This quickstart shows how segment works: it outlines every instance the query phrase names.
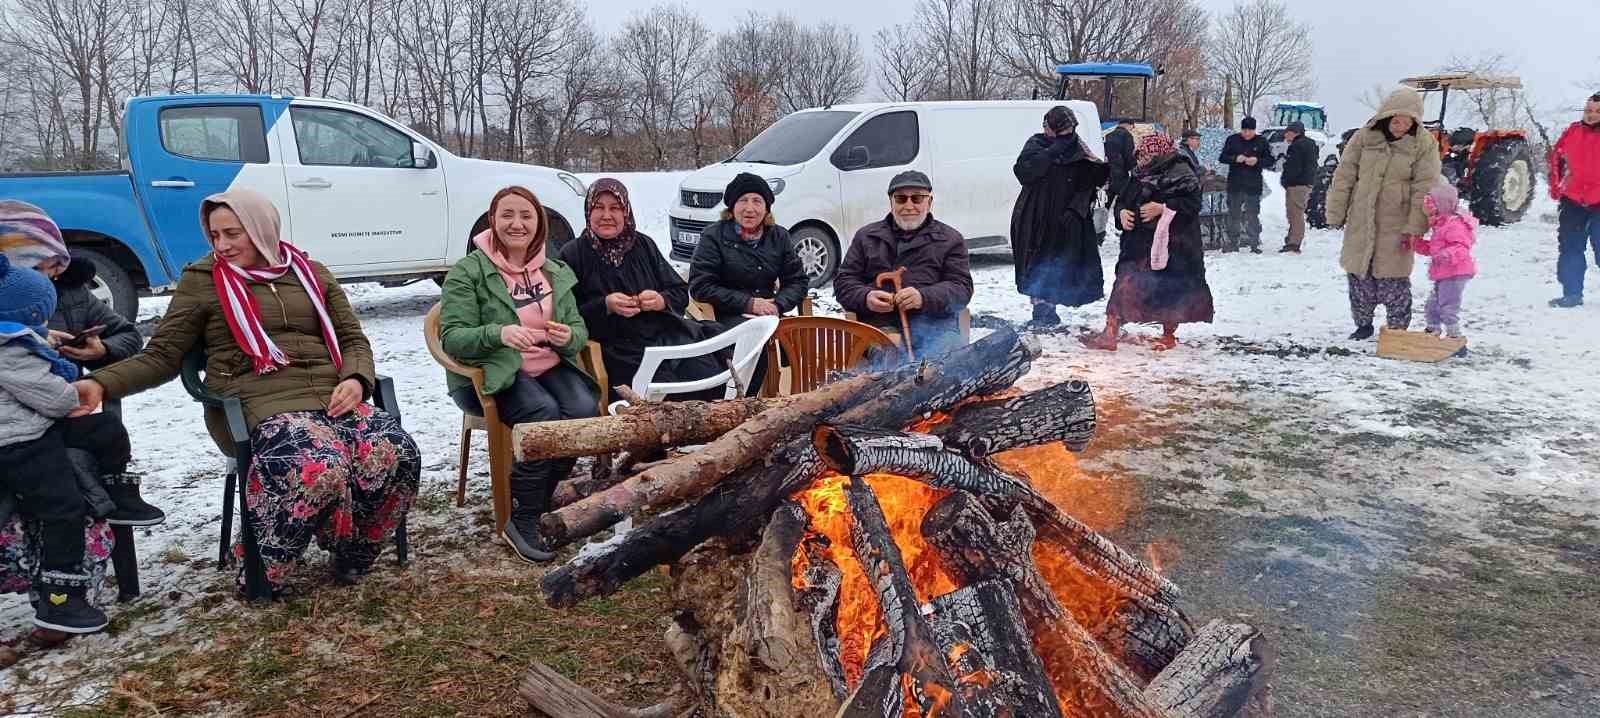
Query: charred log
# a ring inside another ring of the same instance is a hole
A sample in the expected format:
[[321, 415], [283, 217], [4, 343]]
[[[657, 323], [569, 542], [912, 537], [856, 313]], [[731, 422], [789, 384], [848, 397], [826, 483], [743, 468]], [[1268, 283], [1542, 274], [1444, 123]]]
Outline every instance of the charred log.
[[1073, 451], [1082, 451], [1096, 433], [1096, 417], [1094, 400], [1088, 384], [1080, 380], [1068, 380], [1043, 389], [1014, 397], [965, 404], [954, 410], [950, 421], [933, 427], [929, 433], [940, 438], [945, 447], [974, 458], [984, 458], [1008, 449], [1060, 441]]
[[1227, 623], [1214, 619], [1199, 630], [1185, 649], [1145, 690], [1146, 695], [1176, 716], [1184, 718], [1229, 718], [1239, 714], [1256, 694], [1264, 690], [1273, 657], [1264, 635], [1249, 625]]
[[807, 539], [804, 546], [807, 558], [804, 573], [804, 588], [797, 590], [796, 604], [799, 611], [810, 617], [810, 628], [820, 668], [828, 678], [835, 697], [842, 701], [847, 697], [848, 688], [846, 672], [841, 659], [841, 642], [838, 634], [836, 621], [843, 578], [841, 571], [826, 554], [826, 538], [819, 535]]
[[1034, 653], [1021, 608], [1010, 586], [1005, 581], [984, 581], [971, 584], [933, 600], [930, 620], [936, 639], [945, 655], [951, 659], [966, 716], [986, 718], [1005, 716], [1027, 716], [1041, 718], [1059, 718], [1062, 714], [1040, 658]]

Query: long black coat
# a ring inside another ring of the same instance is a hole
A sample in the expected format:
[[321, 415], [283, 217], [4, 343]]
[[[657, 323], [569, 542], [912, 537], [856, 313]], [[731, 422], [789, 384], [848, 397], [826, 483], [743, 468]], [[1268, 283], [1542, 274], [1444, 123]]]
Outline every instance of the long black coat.
[[[1106, 311], [1124, 322], [1160, 322], [1167, 323], [1210, 322], [1214, 316], [1213, 299], [1205, 276], [1204, 251], [1198, 218], [1202, 203], [1197, 169], [1187, 157], [1174, 152], [1135, 172], [1127, 188], [1116, 203], [1117, 216], [1124, 209], [1133, 211], [1136, 218], [1132, 230], [1122, 230], [1114, 286]], [[1168, 263], [1164, 269], [1152, 270], [1150, 261], [1157, 220], [1143, 221], [1138, 219], [1138, 207], [1147, 202], [1163, 203], [1177, 214], [1169, 226]]]
[[1135, 141], [1131, 132], [1124, 127], [1118, 126], [1103, 138], [1110, 173], [1109, 195], [1114, 198], [1122, 189], [1135, 167]]
[[75, 334], [95, 326], [106, 327], [99, 336], [108, 353], [102, 359], [81, 363], [82, 368], [93, 370], [108, 366], [138, 353], [143, 346], [143, 339], [135, 325], [94, 296], [88, 287], [97, 274], [94, 265], [86, 259], [73, 260], [66, 270], [54, 280], [58, 298], [57, 309], [48, 322], [48, 328]]
[[1028, 138], [1014, 165], [1014, 174], [1023, 187], [1013, 210], [1010, 230], [1017, 285], [1019, 292], [1055, 304], [1079, 306], [1100, 300], [1104, 295], [1104, 280], [1092, 207], [1099, 188], [1105, 184], [1110, 171], [1108, 165], [1089, 154], [1076, 134], [1052, 138], [1041, 133]]
[[[1227, 188], [1228, 192], [1245, 192], [1255, 194], [1262, 194], [1265, 188], [1262, 175], [1263, 170], [1272, 169], [1275, 162], [1275, 158], [1265, 137], [1258, 134], [1247, 141], [1241, 134], [1235, 133], [1227, 138], [1218, 159], [1228, 167]], [[1238, 157], [1255, 157], [1258, 163], [1253, 166], [1236, 163]]]
[[755, 242], [741, 239], [736, 221], [722, 220], [709, 226], [703, 231], [691, 263], [689, 278], [690, 295], [697, 300], [712, 305], [720, 323], [730, 327], [740, 323], [753, 297], [775, 300], [780, 313], [790, 313], [801, 304], [810, 283], [787, 230], [778, 226], [769, 226]]
[[[633, 246], [623, 257], [622, 266], [613, 266], [600, 255], [584, 236], [569, 242], [563, 247], [560, 258], [572, 268], [578, 279], [573, 291], [591, 338], [600, 344], [609, 382], [613, 385], [629, 385], [641, 364], [645, 347], [687, 344], [715, 335], [719, 331], [715, 324], [702, 323], [685, 317], [689, 296], [688, 286], [647, 235], [638, 232]], [[667, 306], [664, 311], [643, 311], [631, 318], [608, 313], [604, 298], [613, 293], [636, 295], [646, 290], [654, 290], [663, 296]], [[722, 371], [721, 365], [713, 357], [666, 362], [656, 376], [657, 381], [681, 381], [707, 377]]]

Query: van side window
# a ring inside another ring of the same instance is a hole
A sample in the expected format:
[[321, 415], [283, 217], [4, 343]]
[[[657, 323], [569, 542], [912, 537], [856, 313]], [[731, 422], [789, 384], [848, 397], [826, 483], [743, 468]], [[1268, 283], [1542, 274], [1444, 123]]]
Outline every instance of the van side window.
[[919, 150], [919, 125], [915, 111], [901, 111], [884, 114], [870, 119], [852, 132], [850, 136], [836, 148], [830, 159], [834, 166], [845, 171], [888, 167], [908, 164], [917, 157]]
[[170, 107], [159, 110], [158, 121], [163, 149], [172, 154], [192, 159], [234, 162], [269, 163], [263, 120], [260, 107], [253, 106], [188, 106]]
[[334, 109], [291, 106], [290, 111], [301, 164], [390, 168], [412, 168], [412, 138], [374, 119], [357, 113]]

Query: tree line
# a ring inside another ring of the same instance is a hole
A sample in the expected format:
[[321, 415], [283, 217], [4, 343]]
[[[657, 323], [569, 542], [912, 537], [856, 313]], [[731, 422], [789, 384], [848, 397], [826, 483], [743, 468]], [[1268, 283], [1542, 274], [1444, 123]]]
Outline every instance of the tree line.
[[[841, 22], [806, 24], [781, 14], [746, 12], [718, 33], [687, 4], [661, 4], [622, 20], [592, 17], [581, 0], [12, 0], [0, 20], [0, 169], [22, 172], [116, 167], [125, 99], [143, 94], [271, 93], [335, 98], [373, 107], [462, 155], [552, 165], [579, 171], [655, 170], [699, 166], [727, 156], [776, 119], [797, 109], [861, 100], [1014, 99], [1054, 97], [1056, 64], [1092, 61], [1150, 62], [1166, 69], [1151, 87], [1155, 117], [1173, 127], [1218, 124], [1228, 103], [1251, 108], [1267, 97], [1310, 90], [1310, 34], [1278, 0], [1243, 0], [1230, 12], [1212, 18], [1193, 0], [917, 0], [911, 20], [864, 39]], [[1073, 95], [1093, 94], [1094, 88], [1074, 85]]]

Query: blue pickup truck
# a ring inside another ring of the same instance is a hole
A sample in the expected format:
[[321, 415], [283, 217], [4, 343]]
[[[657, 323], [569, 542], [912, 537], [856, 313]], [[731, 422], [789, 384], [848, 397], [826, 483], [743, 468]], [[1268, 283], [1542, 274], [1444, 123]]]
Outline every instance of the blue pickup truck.
[[469, 250], [469, 237], [487, 227], [488, 202], [499, 188], [515, 184], [531, 189], [548, 209], [551, 243], [559, 248], [582, 225], [583, 181], [569, 173], [536, 166], [460, 158], [396, 121], [363, 106], [331, 100], [277, 96], [193, 95], [131, 98], [126, 104], [120, 171], [0, 175], [0, 198], [22, 199], [44, 208], [61, 227], [74, 256], [92, 261], [98, 270], [96, 293], [126, 317], [136, 316], [139, 292], [162, 292], [175, 284], [182, 268], [210, 251], [199, 227], [199, 206], [204, 197], [231, 189], [250, 188], [272, 199], [282, 213], [284, 238], [326, 265], [343, 281], [376, 281], [395, 285], [440, 276]]

